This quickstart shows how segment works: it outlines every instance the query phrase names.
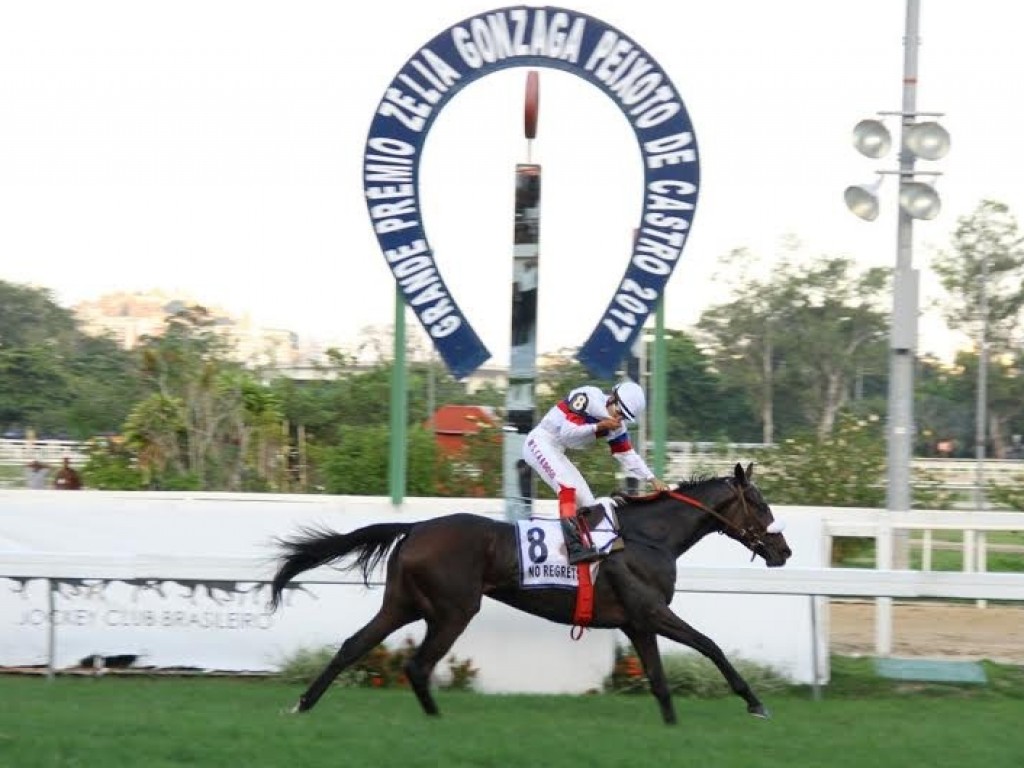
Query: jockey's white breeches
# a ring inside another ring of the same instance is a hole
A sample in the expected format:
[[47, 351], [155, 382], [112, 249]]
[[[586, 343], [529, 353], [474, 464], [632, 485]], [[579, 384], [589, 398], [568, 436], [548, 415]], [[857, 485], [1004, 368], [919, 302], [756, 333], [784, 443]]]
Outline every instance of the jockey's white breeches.
[[557, 494], [563, 487], [575, 489], [577, 508], [593, 505], [596, 500], [588, 484], [578, 469], [567, 457], [564, 449], [549, 432], [542, 428], [535, 428], [528, 434], [523, 447], [523, 458], [553, 490]]

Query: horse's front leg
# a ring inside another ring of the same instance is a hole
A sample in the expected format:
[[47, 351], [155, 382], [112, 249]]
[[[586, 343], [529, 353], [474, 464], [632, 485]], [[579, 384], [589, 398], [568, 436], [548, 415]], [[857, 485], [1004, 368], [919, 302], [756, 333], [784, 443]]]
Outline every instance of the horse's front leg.
[[658, 611], [654, 618], [655, 626], [657, 633], [696, 650], [714, 663], [729, 685], [731, 690], [746, 701], [748, 713], [758, 717], [767, 718], [771, 715], [750, 688], [747, 682], [736, 670], [716, 643], [695, 629], [677, 616], [666, 606]]
[[664, 722], [671, 725], [677, 722], [676, 714], [657, 642], [657, 635], [652, 632], [641, 631], [632, 626], [623, 626], [621, 629], [631, 642], [637, 653], [649, 682], [651, 692], [658, 702]]

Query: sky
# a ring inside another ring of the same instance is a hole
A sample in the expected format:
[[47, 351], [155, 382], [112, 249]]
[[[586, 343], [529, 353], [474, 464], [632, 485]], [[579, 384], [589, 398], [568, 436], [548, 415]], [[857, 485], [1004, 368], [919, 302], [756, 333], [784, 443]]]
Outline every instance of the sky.
[[[215, 0], [164, 2], [38, 0], [0, 3], [0, 279], [49, 288], [64, 306], [115, 291], [176, 290], [274, 327], [326, 342], [353, 343], [367, 326], [389, 326], [394, 319], [394, 283], [368, 221], [361, 179], [362, 154], [371, 119], [385, 89], [409, 57], [448, 26], [505, 4], [464, 1], [347, 3]], [[858, 155], [849, 142], [856, 121], [902, 107], [904, 1], [722, 0], [578, 0], [563, 7], [596, 17], [638, 41], [667, 72], [687, 108], [698, 142], [702, 182], [693, 228], [665, 294], [666, 326], [686, 328], [748, 278], [768, 276], [785, 238], [796, 235], [807, 253], [849, 256], [860, 266], [894, 266], [896, 257], [896, 193], [891, 178], [881, 189], [881, 214], [871, 224], [856, 218], [843, 206], [843, 189], [897, 167], [896, 153], [877, 161]], [[528, 147], [522, 133], [526, 69], [517, 68], [486, 76], [459, 93], [438, 116], [422, 151], [423, 222], [448, 288], [500, 365], [508, 363], [514, 166], [529, 159], [543, 166], [538, 348], [542, 352], [583, 344], [599, 319], [625, 268], [642, 201], [642, 170], [634, 133], [616, 105], [591, 85], [569, 73], [541, 69], [538, 138]], [[953, 342], [930, 304], [940, 297], [928, 265], [937, 248], [948, 248], [955, 222], [987, 197], [1005, 202], [1018, 217], [1024, 215], [1024, 182], [1017, 147], [1024, 107], [1018, 84], [1024, 81], [1024, 5], [1003, 0], [921, 0], [917, 110], [939, 113], [953, 143], [947, 158], [917, 167], [939, 170], [940, 217], [914, 225], [914, 265], [922, 270], [925, 309], [919, 351], [948, 356]], [[718, 259], [736, 248], [750, 249], [750, 263], [724, 273]]]

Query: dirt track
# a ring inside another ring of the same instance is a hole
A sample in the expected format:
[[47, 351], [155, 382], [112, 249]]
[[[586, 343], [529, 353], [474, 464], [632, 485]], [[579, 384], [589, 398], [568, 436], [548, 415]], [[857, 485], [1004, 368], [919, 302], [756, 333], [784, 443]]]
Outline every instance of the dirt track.
[[[1024, 606], [988, 605], [982, 609], [973, 604], [898, 603], [893, 604], [893, 655], [911, 657], [985, 659], [1007, 663], [1024, 664]], [[873, 655], [875, 646], [875, 605], [873, 601], [848, 601], [832, 600], [829, 609], [830, 643], [832, 653], [843, 655]]]

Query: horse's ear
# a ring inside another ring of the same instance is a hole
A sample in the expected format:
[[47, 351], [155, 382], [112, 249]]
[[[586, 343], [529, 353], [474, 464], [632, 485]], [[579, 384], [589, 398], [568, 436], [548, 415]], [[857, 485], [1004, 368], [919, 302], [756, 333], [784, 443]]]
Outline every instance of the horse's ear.
[[749, 462], [746, 471], [746, 477], [748, 482], [751, 482], [754, 470], [754, 462]]
[[747, 485], [747, 477], [744, 472], [742, 465], [738, 461], [734, 468], [734, 478], [737, 485], [742, 486]]

